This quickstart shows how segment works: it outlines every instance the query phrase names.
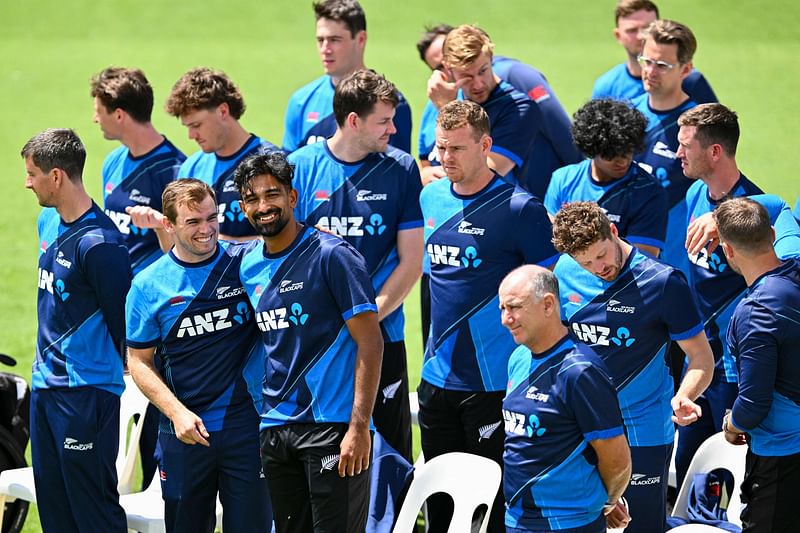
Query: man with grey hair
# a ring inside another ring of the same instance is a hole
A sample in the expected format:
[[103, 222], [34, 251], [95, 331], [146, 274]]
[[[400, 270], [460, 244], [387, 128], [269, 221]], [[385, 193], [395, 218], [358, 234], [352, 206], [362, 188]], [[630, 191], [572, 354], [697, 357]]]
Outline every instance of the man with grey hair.
[[[625, 527], [630, 519], [621, 499], [631, 475], [631, 460], [616, 391], [604, 363], [590, 347], [572, 337], [561, 321], [558, 282], [555, 275], [545, 268], [525, 264], [509, 273], [498, 288], [502, 322], [519, 345], [510, 357], [507, 390], [503, 405], [506, 436], [504, 454], [504, 492], [507, 505], [505, 525], [514, 531], [552, 531], [566, 528], [602, 532], [608, 527]], [[576, 492], [577, 485], [585, 489]]]
[[67, 129], [48, 129], [30, 139], [21, 150], [27, 173], [25, 186], [33, 191], [43, 208], [38, 221], [40, 246], [38, 277], [38, 327], [36, 356], [33, 364], [30, 426], [32, 463], [42, 531], [93, 531], [126, 532], [125, 514], [119, 503], [115, 462], [118, 446], [120, 396], [123, 390], [123, 359], [125, 336], [124, 305], [132, 276], [130, 263], [123, 237], [112, 220], [95, 204], [84, 188], [82, 174], [86, 153], [82, 143], [74, 131]]

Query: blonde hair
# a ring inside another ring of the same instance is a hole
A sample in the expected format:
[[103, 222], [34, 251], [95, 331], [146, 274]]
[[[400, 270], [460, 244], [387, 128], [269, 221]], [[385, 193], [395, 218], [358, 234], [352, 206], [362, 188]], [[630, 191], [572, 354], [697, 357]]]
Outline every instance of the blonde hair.
[[494, 46], [488, 34], [484, 31], [476, 26], [468, 25], [461, 25], [450, 32], [447, 36], [443, 44], [443, 63], [450, 68], [467, 68], [476, 61], [481, 54], [486, 54], [490, 59], [493, 54]]

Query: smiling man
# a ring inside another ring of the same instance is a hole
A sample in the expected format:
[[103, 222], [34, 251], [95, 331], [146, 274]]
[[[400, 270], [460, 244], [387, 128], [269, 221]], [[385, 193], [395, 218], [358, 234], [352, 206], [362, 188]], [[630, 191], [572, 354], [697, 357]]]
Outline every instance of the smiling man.
[[220, 238], [226, 240], [249, 240], [256, 236], [241, 210], [238, 202], [240, 197], [233, 181], [233, 174], [237, 165], [249, 155], [277, 150], [275, 145], [246, 131], [239, 121], [245, 110], [244, 100], [238, 88], [224, 73], [206, 68], [197, 68], [189, 71], [180, 78], [173, 87], [165, 106], [167, 112], [178, 118], [187, 129], [189, 138], [197, 142], [201, 150], [189, 157], [181, 166], [178, 173], [179, 178], [192, 177], [208, 183], [214, 189], [219, 208]]
[[[367, 38], [366, 18], [363, 8], [356, 0], [324, 0], [312, 3], [316, 21], [316, 40], [321, 62], [325, 74], [297, 90], [291, 97], [286, 110], [283, 149], [288, 152], [292, 152], [300, 147], [320, 141], [333, 135], [336, 129], [336, 120], [333, 114], [332, 104], [335, 88], [339, 81], [355, 71], [365, 69], [364, 54]], [[411, 152], [411, 135], [412, 123], [410, 107], [401, 93], [397, 91], [397, 101], [395, 122], [396, 128], [389, 141], [391, 145], [405, 152]]]

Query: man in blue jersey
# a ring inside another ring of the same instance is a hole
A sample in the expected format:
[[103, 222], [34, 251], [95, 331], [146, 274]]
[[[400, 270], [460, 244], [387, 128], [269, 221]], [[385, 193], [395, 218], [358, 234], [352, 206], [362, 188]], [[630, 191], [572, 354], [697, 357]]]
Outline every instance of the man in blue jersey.
[[625, 506], [620, 499], [631, 477], [631, 459], [615, 389], [605, 365], [590, 347], [573, 339], [561, 321], [558, 281], [553, 273], [541, 267], [526, 265], [513, 270], [499, 286], [499, 302], [503, 324], [510, 332], [518, 346], [509, 359], [508, 380], [503, 406], [505, 426], [504, 477], [504, 492], [507, 505], [505, 523], [507, 532], [558, 531], [593, 533], [605, 532], [607, 527], [625, 527], [629, 520]]
[[[645, 92], [642, 82], [642, 69], [638, 62], [638, 57], [642, 52], [642, 46], [644, 38], [644, 30], [653, 22], [660, 18], [657, 6], [649, 0], [620, 0], [615, 10], [615, 22], [614, 37], [627, 53], [627, 61], [619, 64], [596, 79], [592, 93], [592, 98], [611, 98], [625, 100], [632, 100]], [[693, 69], [682, 82], [683, 90], [697, 103], [717, 102], [717, 98], [707, 81], [699, 71]]]
[[42, 530], [48, 532], [126, 531], [125, 513], [119, 503], [115, 463], [119, 442], [119, 397], [123, 390], [123, 358], [125, 338], [124, 303], [132, 275], [124, 238], [115, 225], [92, 200], [83, 186], [82, 174], [86, 153], [82, 143], [71, 129], [49, 129], [35, 136], [26, 143], [21, 152], [26, 168], [26, 188], [31, 189], [44, 209], [38, 221], [40, 243], [37, 308], [38, 327], [36, 357], [33, 364], [30, 426], [32, 463]]
[[[215, 524], [217, 492], [223, 507], [223, 528], [232, 531], [271, 532], [271, 514], [266, 482], [261, 469], [258, 433], [258, 414], [250, 389], [256, 394], [262, 378], [263, 353], [253, 315], [238, 276], [243, 247], [217, 243], [219, 227], [214, 191], [208, 184], [190, 177], [170, 183], [163, 193], [164, 227], [175, 244], [171, 251], [135, 278], [126, 301], [127, 337], [130, 372], [140, 389], [164, 413], [159, 430], [160, 466], [167, 532], [213, 532]], [[161, 359], [160, 370], [153, 365], [156, 355]]]
[[575, 113], [573, 128], [575, 143], [589, 159], [559, 169], [554, 172], [544, 199], [544, 204], [552, 218], [563, 205], [575, 201], [594, 201], [604, 209], [609, 219], [613, 221], [620, 235], [649, 255], [657, 257], [664, 244], [667, 220], [667, 194], [659, 183], [633, 160], [633, 155], [642, 149], [647, 123], [646, 117], [627, 103], [609, 99], [589, 100]]
[[[529, 187], [524, 181], [534, 143], [541, 132], [543, 119], [542, 113], [532, 100], [502, 80], [493, 72], [492, 63], [494, 45], [487, 34], [477, 26], [463, 25], [452, 30], [444, 41], [442, 50], [444, 71], [434, 70], [428, 85], [428, 93], [432, 103], [438, 109], [461, 96], [482, 106], [489, 116], [493, 143], [487, 161], [492, 169], [511, 183]], [[447, 173], [441, 167], [428, 166], [421, 169], [424, 185]]]
[[767, 211], [759, 204], [744, 197], [722, 202], [714, 212], [723, 251], [731, 268], [743, 276], [748, 287], [747, 294], [738, 304], [730, 321], [727, 333], [727, 342], [737, 364], [740, 392], [729, 415], [725, 416], [722, 426], [726, 439], [733, 444], [748, 444], [745, 475], [742, 485], [742, 503], [746, 505], [741, 515], [744, 533], [788, 532], [797, 530], [797, 498], [794, 490], [800, 480], [800, 363], [797, 356], [800, 346], [800, 308], [800, 267], [796, 259], [781, 261], [773, 247], [774, 234]]
[[678, 116], [697, 104], [682, 89], [681, 83], [691, 71], [693, 55], [696, 49], [696, 40], [690, 29], [682, 24], [667, 20], [659, 20], [652, 23], [647, 29], [642, 53], [639, 57], [646, 93], [633, 100], [633, 105], [647, 117], [649, 123], [643, 151], [636, 156], [637, 161], [660, 182], [667, 191], [669, 212], [665, 247], [661, 255], [662, 260], [685, 273], [689, 269], [684, 246], [686, 231], [686, 193], [692, 181], [684, 175], [677, 155], [678, 145]]
[[375, 426], [389, 444], [408, 460], [412, 461], [408, 376], [404, 335], [403, 301], [420, 276], [423, 248], [422, 216], [419, 205], [421, 186], [418, 168], [411, 156], [388, 145], [389, 137], [395, 130], [392, 120], [398, 103], [395, 86], [382, 76], [371, 71], [360, 70], [342, 79], [336, 88], [332, 104], [338, 127], [331, 138], [301, 148], [287, 158], [294, 167], [294, 185], [298, 195], [296, 214], [298, 220], [322, 228], [347, 240], [364, 256], [376, 295], [376, 302], [384, 340], [384, 352], [378, 396], [373, 414]]
[[233, 182], [233, 174], [237, 165], [247, 156], [277, 150], [275, 145], [246, 131], [239, 121], [245, 110], [244, 100], [237, 86], [222, 72], [204, 68], [195, 68], [184, 74], [173, 87], [165, 106], [167, 112], [178, 118], [187, 129], [189, 138], [195, 140], [201, 149], [193, 154], [180, 166], [178, 178], [193, 177], [210, 184], [215, 192], [219, 210], [220, 238], [224, 240], [249, 240], [255, 238], [255, 233], [240, 209], [238, 192]]
[[[499, 321], [497, 289], [504, 276], [523, 263], [551, 266], [558, 256], [551, 243], [551, 226], [546, 212], [538, 200], [523, 190], [504, 181], [486, 163], [493, 143], [489, 133], [489, 118], [485, 110], [475, 102], [460, 100], [445, 105], [440, 111], [437, 128], [437, 147], [448, 179], [437, 180], [423, 189], [420, 201], [425, 222], [424, 232], [426, 249], [431, 266], [430, 283], [432, 321], [418, 389], [422, 451], [427, 459], [449, 452], [460, 451], [488, 457], [502, 464], [503, 440], [501, 406], [507, 380], [506, 367], [515, 345]], [[446, 496], [428, 500], [429, 531], [446, 531], [449, 523], [448, 502]], [[490, 531], [503, 531], [503, 496], [498, 493], [490, 519]]]
[[240, 269], [240, 277], [251, 302], [266, 353], [260, 428], [262, 463], [269, 484], [277, 533], [319, 531], [363, 531], [366, 523], [369, 498], [369, 466], [371, 454], [371, 417], [379, 379], [383, 344], [373, 290], [363, 257], [345, 240], [297, 222], [294, 216], [298, 193], [292, 188], [293, 172], [282, 153], [274, 153], [250, 157], [236, 170], [235, 180], [242, 197], [242, 209], [263, 240], [248, 244]]
[[[297, 90], [291, 97], [286, 110], [283, 149], [289, 153], [301, 147], [327, 138], [334, 134], [337, 126], [332, 107], [334, 89], [341, 79], [356, 71], [365, 69], [364, 54], [367, 37], [366, 17], [363, 9], [357, 0], [320, 0], [312, 4], [316, 20], [316, 43], [325, 74]], [[405, 152], [411, 152], [411, 137], [412, 121], [410, 107], [401, 93], [397, 91], [398, 102], [395, 120], [396, 131], [390, 137], [390, 144]]]
[[[492, 69], [498, 77], [529, 97], [535, 107], [539, 107], [542, 117], [541, 134], [535, 139], [525, 176], [521, 181], [529, 185], [536, 184], [528, 191], [542, 199], [552, 171], [565, 165], [581, 161], [581, 155], [572, 142], [569, 117], [543, 74], [536, 69], [515, 59], [492, 55]], [[427, 29], [417, 46], [420, 57], [431, 69], [441, 71], [445, 78], [442, 49], [444, 41], [452, 26], [441, 24]], [[429, 99], [424, 111], [420, 125], [419, 144], [419, 156], [422, 166], [436, 161], [435, 138], [435, 128], [437, 109]], [[431, 86], [432, 91], [450, 91], [454, 99], [458, 90], [442, 81]]]
[[[561, 288], [562, 317], [579, 339], [591, 345], [607, 366], [616, 386], [632, 456], [633, 475], [624, 495], [629, 503], [632, 520], [626, 531], [648, 533], [663, 531], [665, 525], [667, 477], [674, 437], [673, 422], [684, 425], [694, 422], [705, 413], [693, 402], [707, 387], [713, 375], [713, 358], [693, 296], [682, 273], [642, 253], [619, 237], [617, 229], [598, 205], [590, 202], [575, 202], [563, 207], [555, 217], [553, 229], [553, 243], [562, 254], [555, 269]], [[688, 367], [676, 394], [665, 356], [670, 341], [676, 341], [688, 356]]]
[[175, 146], [155, 129], [151, 122], [151, 114], [153, 106], [153, 91], [142, 70], [109, 66], [91, 79], [91, 95], [94, 99], [94, 122], [99, 124], [104, 137], [109, 140], [118, 140], [122, 145], [109, 154], [104, 161], [102, 173], [104, 208], [106, 213], [117, 225], [121, 233], [125, 235], [134, 275], [159, 258], [172, 245], [165, 237], [163, 228], [136, 227], [131, 218], [131, 211], [140, 211], [142, 205], [161, 211], [161, 194], [168, 183], [175, 179], [179, 167], [186, 158]]

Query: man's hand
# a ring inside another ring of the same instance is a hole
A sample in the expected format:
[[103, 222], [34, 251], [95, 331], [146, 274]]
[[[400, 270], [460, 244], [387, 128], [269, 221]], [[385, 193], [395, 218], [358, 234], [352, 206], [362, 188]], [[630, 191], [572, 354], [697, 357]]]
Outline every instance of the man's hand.
[[698, 255], [708, 243], [707, 253], [712, 253], [719, 243], [719, 238], [716, 225], [713, 219], [711, 211], [697, 218], [691, 222], [687, 229], [687, 234], [685, 246], [689, 255]]
[[164, 219], [164, 215], [158, 211], [148, 206], [138, 205], [136, 206], [130, 206], [125, 208], [126, 213], [131, 216], [131, 221], [136, 227], [143, 228], [159, 229], [162, 228], [162, 220]]
[[423, 187], [436, 180], [446, 177], [446, 173], [442, 166], [427, 166], [421, 169], [421, 179]]
[[730, 422], [730, 413], [728, 413], [723, 417], [722, 426], [722, 431], [727, 442], [734, 445], [742, 445], [747, 444], [747, 438], [746, 434], [737, 430]]
[[466, 80], [460, 80], [456, 82], [451, 81], [445, 72], [438, 70], [434, 70], [431, 75], [428, 82], [427, 91], [428, 97], [437, 109], [441, 109], [443, 106], [457, 98], [458, 91], [464, 84]]
[[208, 447], [210, 443], [206, 440], [209, 436], [201, 418], [189, 410], [184, 408], [181, 412], [174, 416], [171, 420], [173, 424], [177, 438], [182, 442], [189, 445], [201, 444]]
[[369, 428], [357, 429], [350, 425], [340, 445], [340, 459], [338, 468], [338, 472], [341, 478], [347, 476], [352, 477], [361, 473], [369, 467], [371, 452], [371, 440]]
[[671, 404], [674, 414], [672, 417], [673, 422], [681, 426], [686, 426], [698, 420], [702, 415], [702, 408], [688, 398], [681, 396], [676, 396], [671, 399]]
[[627, 527], [631, 519], [625, 502], [622, 498], [613, 506], [606, 506], [603, 511], [606, 518], [608, 529], [618, 528], [621, 529]]

